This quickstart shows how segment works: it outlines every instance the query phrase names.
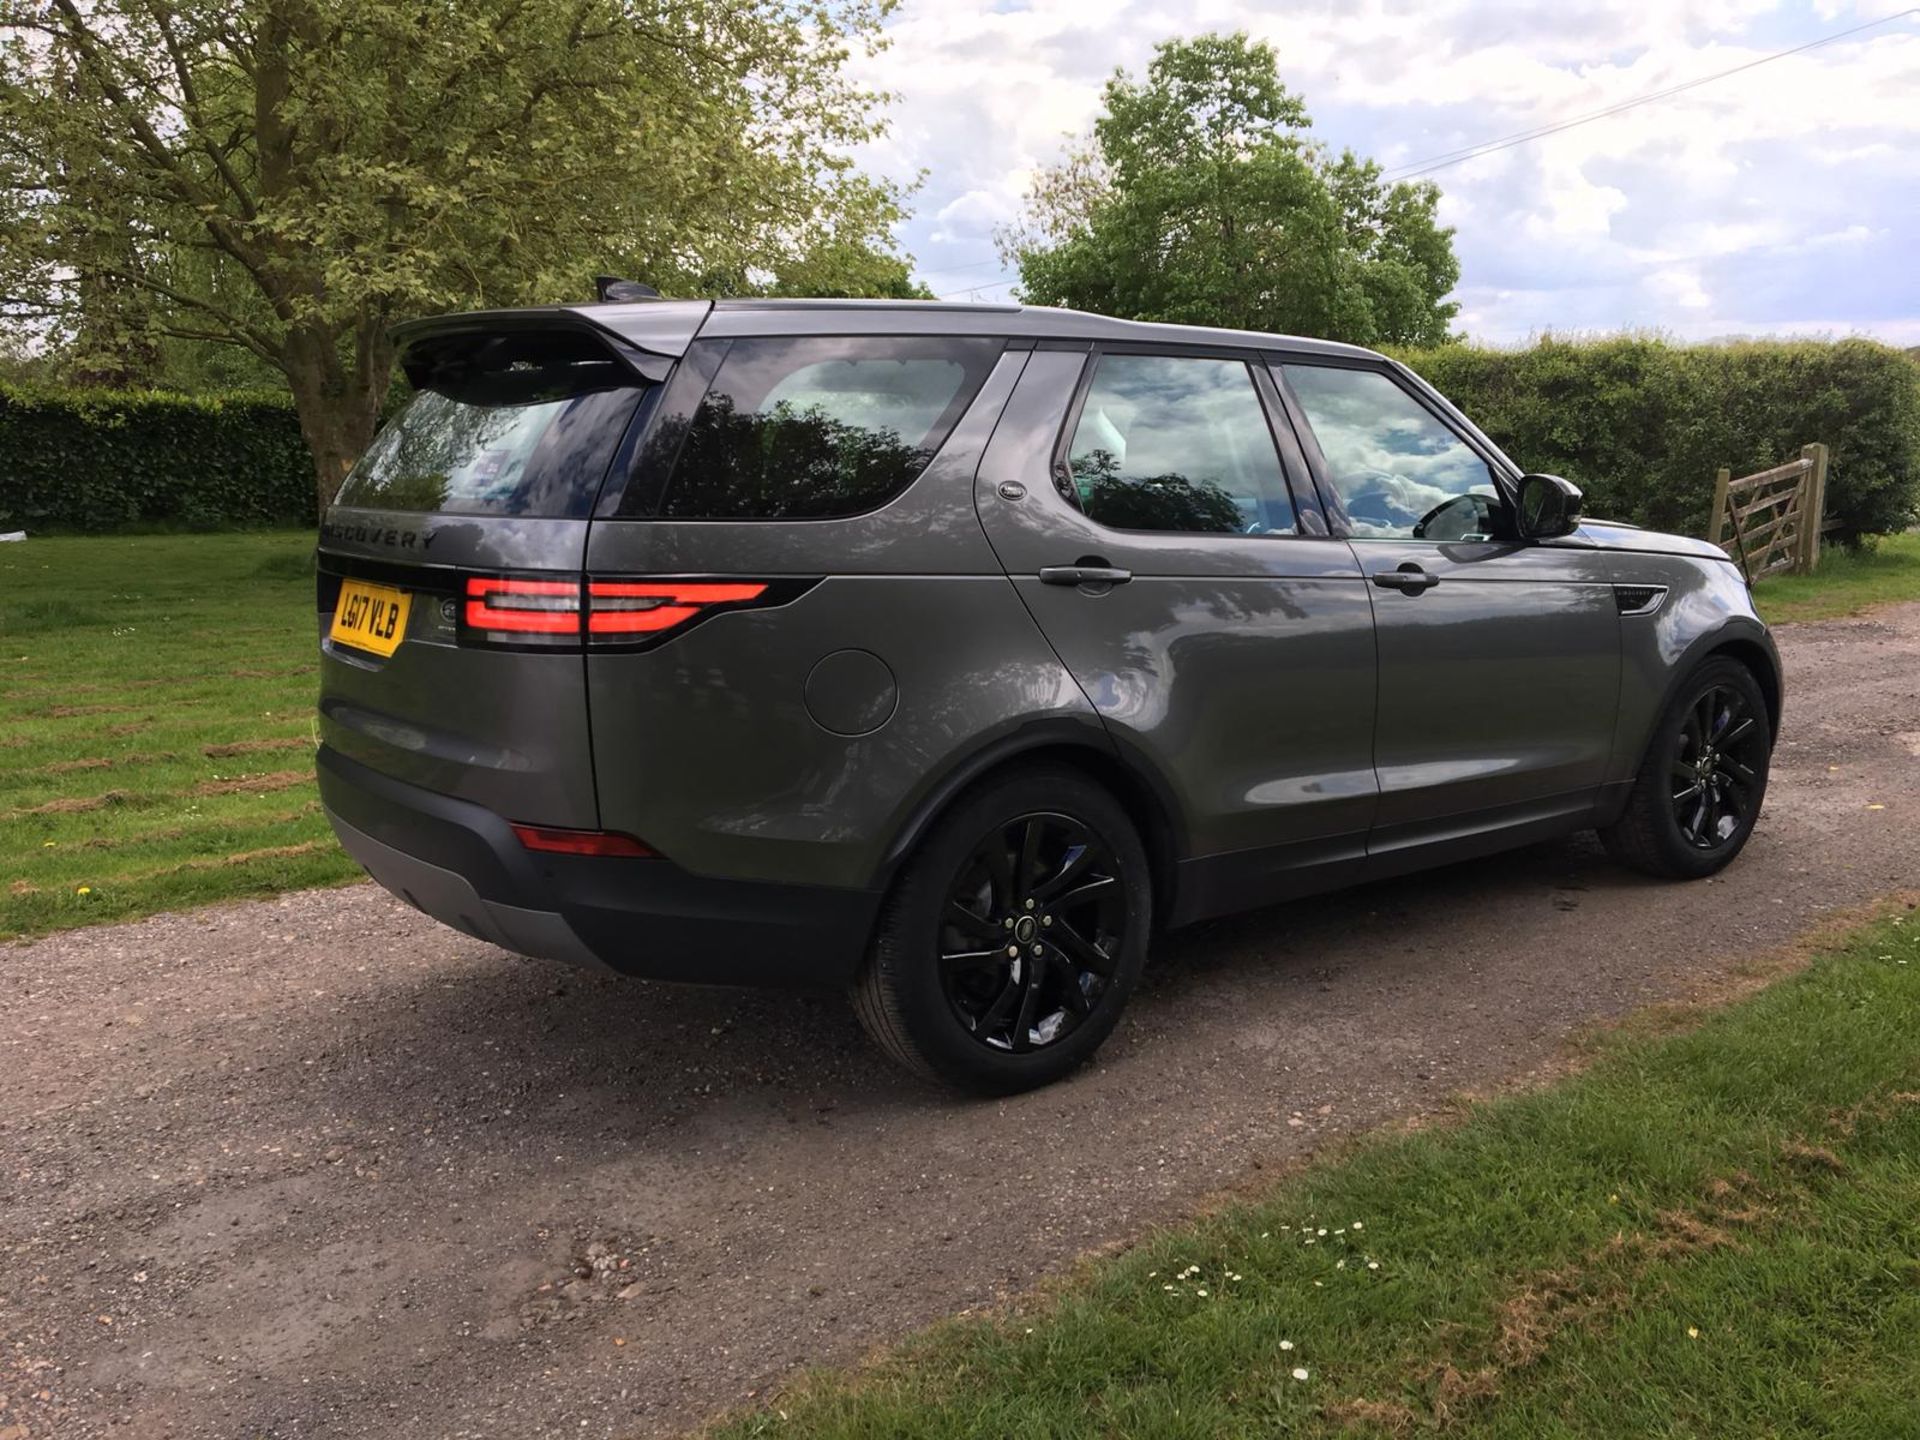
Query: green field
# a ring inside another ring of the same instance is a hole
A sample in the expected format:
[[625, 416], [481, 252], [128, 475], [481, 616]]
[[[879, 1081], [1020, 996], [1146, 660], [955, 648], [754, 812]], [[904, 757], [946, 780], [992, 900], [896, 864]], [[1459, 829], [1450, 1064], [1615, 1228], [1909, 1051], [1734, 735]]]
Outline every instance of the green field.
[[1194, 1224], [1154, 1233], [1121, 1257], [1096, 1261], [1023, 1310], [945, 1324], [854, 1373], [814, 1377], [760, 1411], [724, 1422], [717, 1435], [963, 1440], [967, 1437], [1238, 1437], [1451, 1434], [1509, 1439], [1630, 1436], [1915, 1437], [1920, 1427], [1920, 920], [1914, 915], [1880, 922], [1817, 958], [1811, 969], [1711, 1017], [1666, 1011], [1597, 1041], [1591, 1069], [1544, 1092], [1473, 1106], [1457, 1125], [1360, 1143], [1353, 1153]]
[[1781, 575], [1762, 580], [1755, 588], [1756, 604], [1770, 624], [1839, 618], [1879, 604], [1920, 598], [1920, 531], [1877, 537], [1869, 547], [1854, 553], [1833, 545], [1823, 551], [1816, 574], [1805, 576]]
[[359, 873], [331, 837], [313, 782], [313, 706], [317, 672], [310, 532], [203, 536], [57, 537], [0, 545], [0, 887], [0, 936], [28, 934], [246, 895], [341, 881]]

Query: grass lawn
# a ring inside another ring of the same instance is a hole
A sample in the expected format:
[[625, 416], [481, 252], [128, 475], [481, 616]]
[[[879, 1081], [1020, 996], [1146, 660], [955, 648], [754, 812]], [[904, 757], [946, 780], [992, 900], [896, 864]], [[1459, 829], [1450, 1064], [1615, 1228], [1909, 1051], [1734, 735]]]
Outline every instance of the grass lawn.
[[1548, 1090], [1473, 1107], [1459, 1125], [1374, 1141], [1199, 1223], [1154, 1234], [1126, 1254], [1090, 1264], [1024, 1312], [949, 1322], [854, 1374], [815, 1377], [762, 1411], [723, 1423], [720, 1436], [945, 1437], [1239, 1437], [1420, 1434], [1434, 1428], [1479, 1437], [1747, 1436], [1893, 1438], [1920, 1435], [1920, 914], [1878, 923], [1816, 959], [1811, 969], [1683, 1031], [1670, 1012], [1598, 1040], [1593, 1068]]
[[1896, 601], [1920, 599], [1920, 531], [1880, 537], [1872, 550], [1855, 554], [1835, 546], [1824, 549], [1816, 573], [1808, 576], [1781, 575], [1764, 579], [1755, 588], [1756, 603], [1763, 616], [1772, 623], [1829, 619], [1852, 614], [1866, 607]]
[[0, 937], [29, 934], [245, 895], [337, 882], [360, 873], [337, 846], [320, 811], [313, 776], [313, 707], [317, 669], [310, 532], [46, 539], [0, 545], [0, 883]]

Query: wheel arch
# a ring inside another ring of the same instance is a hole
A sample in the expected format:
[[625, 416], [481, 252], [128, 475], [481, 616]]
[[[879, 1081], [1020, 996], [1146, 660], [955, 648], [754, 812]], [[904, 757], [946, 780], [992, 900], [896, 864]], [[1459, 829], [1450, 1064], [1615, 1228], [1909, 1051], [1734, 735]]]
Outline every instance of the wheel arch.
[[1685, 676], [1712, 659], [1726, 657], [1739, 661], [1751, 672], [1767, 706], [1770, 736], [1777, 741], [1783, 712], [1783, 683], [1777, 660], [1771, 649], [1750, 636], [1736, 635], [1728, 637], [1716, 637], [1704, 652], [1694, 658], [1676, 684], [1683, 683]]
[[1145, 847], [1153, 880], [1154, 911], [1157, 918], [1172, 913], [1179, 860], [1185, 853], [1179, 810], [1170, 792], [1144, 759], [1129, 755], [1104, 732], [1076, 722], [1051, 723], [1041, 722], [982, 746], [950, 769], [912, 807], [887, 848], [873, 887], [885, 890], [929, 830], [970, 790], [1012, 769], [1054, 762], [1081, 771], [1113, 794], [1133, 822]]

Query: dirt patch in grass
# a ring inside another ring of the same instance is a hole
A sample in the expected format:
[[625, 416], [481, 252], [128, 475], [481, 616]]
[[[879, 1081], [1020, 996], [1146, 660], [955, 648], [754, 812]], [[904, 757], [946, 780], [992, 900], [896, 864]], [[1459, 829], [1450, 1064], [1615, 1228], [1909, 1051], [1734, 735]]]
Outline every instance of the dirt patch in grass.
[[287, 737], [283, 738], [251, 740], [203, 746], [201, 754], [209, 758], [226, 758], [238, 755], [312, 748], [312, 741], [305, 737]]
[[287, 678], [300, 675], [317, 673], [317, 665], [301, 665], [275, 669], [249, 668], [236, 668], [226, 671], [227, 675], [237, 678]]
[[42, 718], [60, 719], [79, 718], [98, 715], [131, 713], [135, 707], [115, 705], [56, 705], [29, 713]]
[[[194, 836], [228, 828], [229, 822], [221, 820], [191, 826], [180, 825], [144, 830], [136, 834], [121, 836], [91, 836], [80, 842], [81, 847], [90, 850], [112, 850], [166, 844]], [[254, 816], [251, 822], [254, 826], [267, 827], [291, 823], [320, 812], [320, 804], [316, 799], [293, 809]]]
[[208, 781], [195, 786], [191, 793], [202, 796], [275, 791], [311, 781], [313, 777], [312, 770], [287, 770], [259, 775]]
[[127, 791], [111, 790], [95, 796], [85, 797], [63, 797], [13, 811], [8, 818], [86, 812], [126, 804], [131, 798]]
[[40, 774], [57, 775], [85, 771], [135, 767], [168, 762], [178, 758], [173, 752], [140, 752], [117, 757], [89, 757], [51, 763], [40, 768]]
[[[265, 847], [218, 856], [198, 858], [143, 870], [124, 872], [105, 884], [130, 885], [143, 884], [176, 876], [235, 868], [270, 860], [294, 858], [334, 848], [331, 840], [314, 840], [279, 846]], [[45, 887], [15, 880], [10, 887], [10, 894], [21, 897], [44, 894], [50, 889], [65, 887]], [[4, 1432], [0, 1432], [0, 1440], [4, 1440]]]

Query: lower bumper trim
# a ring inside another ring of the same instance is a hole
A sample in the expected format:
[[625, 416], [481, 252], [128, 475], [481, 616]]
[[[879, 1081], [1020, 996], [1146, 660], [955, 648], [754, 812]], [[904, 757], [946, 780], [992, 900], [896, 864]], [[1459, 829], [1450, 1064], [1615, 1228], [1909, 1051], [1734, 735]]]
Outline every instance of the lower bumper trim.
[[463, 932], [514, 952], [653, 979], [787, 989], [845, 988], [859, 971], [881, 898], [878, 892], [698, 876], [660, 858], [583, 856], [529, 851], [519, 843], [507, 821], [480, 805], [397, 780], [323, 746], [316, 759], [323, 805], [346, 850], [386, 889], [417, 909]]

